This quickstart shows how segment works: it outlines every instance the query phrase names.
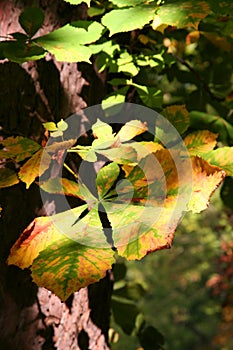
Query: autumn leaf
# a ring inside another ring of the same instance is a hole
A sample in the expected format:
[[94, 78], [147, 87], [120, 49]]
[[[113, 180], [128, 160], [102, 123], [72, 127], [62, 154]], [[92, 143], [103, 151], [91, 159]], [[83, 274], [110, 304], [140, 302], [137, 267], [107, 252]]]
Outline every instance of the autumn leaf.
[[224, 171], [218, 167], [211, 165], [203, 159], [197, 156], [192, 158], [192, 165], [193, 169], [192, 176], [192, 187], [193, 185], [192, 195], [189, 204], [188, 209], [195, 213], [199, 213], [208, 207], [210, 198], [213, 193], [222, 182], [226, 175], [225, 171]]
[[122, 127], [118, 133], [117, 136], [120, 140], [122, 142], [128, 141], [135, 137], [136, 136], [141, 134], [148, 130], [147, 129], [146, 123], [144, 123], [138, 120], [130, 120], [132, 121], [128, 122], [124, 125]]
[[233, 147], [222, 147], [202, 155], [202, 157], [212, 165], [216, 165], [217, 166], [224, 170], [228, 176], [233, 176]]
[[216, 140], [218, 136], [218, 135], [211, 132], [207, 130], [200, 130], [191, 133], [185, 137], [184, 142], [188, 150], [191, 155], [202, 155], [202, 154], [212, 150], [216, 145]]
[[113, 133], [112, 128], [109, 124], [105, 123], [98, 119], [97, 118], [97, 122], [92, 126], [92, 129], [94, 137], [104, 141], [108, 141], [110, 137], [110, 139], [114, 137]]
[[19, 180], [16, 173], [12, 169], [6, 168], [0, 168], [0, 188], [2, 188], [12, 186], [18, 183], [19, 181]]
[[89, 213], [80, 219], [83, 212], [87, 209], [87, 204], [74, 209], [48, 217], [44, 217], [36, 218], [24, 231], [11, 249], [11, 251], [7, 261], [9, 265], [13, 264], [22, 268], [26, 268], [32, 266], [33, 278], [38, 285], [46, 287], [51, 290], [63, 300], [67, 299], [71, 293], [89, 284], [97, 281], [105, 275], [107, 269], [111, 268], [114, 254], [106, 240], [98, 214], [98, 210], [96, 208], [89, 211]]
[[103, 167], [98, 173], [96, 179], [96, 184], [98, 192], [100, 198], [104, 198], [104, 197], [108, 192], [114, 184], [120, 172], [120, 169], [118, 165], [114, 162]]
[[37, 143], [30, 139], [20, 136], [16, 136], [18, 137], [11, 137], [7, 138], [0, 143], [5, 147], [0, 151], [0, 159], [7, 158], [15, 159], [16, 162], [19, 162], [31, 156], [41, 148], [41, 146]]
[[28, 189], [35, 179], [39, 176], [43, 175], [43, 174], [49, 167], [51, 161], [51, 157], [49, 155], [44, 149], [41, 149], [36, 153], [21, 167], [19, 172], [18, 175], [21, 181], [22, 181], [26, 183], [26, 188]]
[[180, 134], [183, 134], [188, 128], [190, 124], [189, 113], [185, 107], [184, 105], [171, 105], [173, 106], [169, 106], [163, 109], [161, 113], [168, 121], [172, 123], [172, 124], [177, 130]]
[[83, 195], [81, 194], [79, 185], [75, 182], [65, 178], [52, 178], [47, 181], [40, 183], [40, 188], [43, 190], [52, 194], [60, 194], [70, 196], [78, 197], [82, 199], [84, 199]]

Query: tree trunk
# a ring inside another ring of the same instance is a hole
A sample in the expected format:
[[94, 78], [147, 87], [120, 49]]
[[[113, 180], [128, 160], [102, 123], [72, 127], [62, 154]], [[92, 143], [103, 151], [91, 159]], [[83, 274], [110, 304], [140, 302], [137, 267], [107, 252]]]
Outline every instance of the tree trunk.
[[[31, 280], [29, 271], [23, 271], [13, 266], [7, 267], [5, 262], [11, 247], [19, 235], [40, 210], [42, 205], [38, 188], [34, 183], [27, 191], [23, 183], [1, 190], [1, 241], [0, 262], [1, 266], [0, 305], [1, 309], [0, 320], [0, 348], [6, 350], [41, 350], [49, 349], [68, 350], [109, 349], [107, 339], [109, 323], [111, 289], [112, 285], [110, 274], [104, 279], [94, 285], [85, 288], [75, 293], [64, 303], [52, 293], [44, 288], [38, 288]], [[5, 60], [0, 62], [0, 125], [4, 137], [12, 135], [23, 135], [39, 141], [43, 133], [41, 121], [52, 120], [56, 121], [84, 108], [87, 103], [79, 96], [83, 86], [87, 83], [79, 71], [76, 63], [58, 63], [50, 54], [45, 59], [20, 65]], [[58, 27], [73, 20], [86, 18], [86, 5], [73, 6], [60, 0], [22, 1], [0, 1], [0, 35], [4, 36], [10, 33], [19, 31], [18, 17], [24, 6], [37, 3], [45, 12], [45, 23], [39, 34], [45, 34]]]

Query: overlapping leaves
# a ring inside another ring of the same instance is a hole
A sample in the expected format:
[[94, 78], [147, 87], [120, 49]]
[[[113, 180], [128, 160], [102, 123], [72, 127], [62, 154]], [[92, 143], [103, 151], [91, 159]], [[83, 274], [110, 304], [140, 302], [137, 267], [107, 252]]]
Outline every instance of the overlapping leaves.
[[[93, 134], [95, 138], [91, 146], [71, 147], [70, 150], [79, 154], [89, 161], [95, 161], [87, 157], [90, 152], [98, 158], [99, 154], [108, 158], [110, 162], [102, 167], [96, 176], [96, 185], [98, 193], [98, 198], [94, 197], [82, 181], [78, 184], [67, 179], [51, 179], [41, 184], [41, 189], [49, 192], [75, 196], [87, 202], [76, 208], [48, 217], [37, 218], [25, 230], [12, 248], [8, 260], [8, 264], [14, 264], [22, 268], [31, 267], [33, 280], [39, 285], [46, 287], [54, 292], [64, 300], [73, 292], [98, 280], [103, 277], [114, 261], [114, 255], [113, 246], [119, 254], [129, 260], [140, 259], [150, 252], [171, 247], [175, 230], [184, 210], [188, 211], [199, 212], [207, 207], [212, 193], [225, 177], [225, 171], [221, 169], [221, 164], [212, 165], [200, 156], [218, 159], [215, 153], [221, 150], [212, 150], [215, 145], [217, 135], [203, 131], [186, 136], [185, 143], [191, 155], [191, 160], [178, 149], [167, 149], [155, 142], [133, 142], [133, 138], [143, 133], [147, 130], [146, 124], [138, 120], [133, 120], [123, 125], [118, 133], [114, 133], [111, 126], [99, 120], [93, 126]], [[102, 209], [108, 217], [108, 224], [100, 219]], [[223, 168], [231, 167], [232, 164], [227, 157], [223, 163]], [[191, 174], [186, 172], [188, 162], [191, 166]], [[186, 204], [182, 209], [179, 203], [186, 200]], [[59, 147], [55, 144], [48, 147]]]

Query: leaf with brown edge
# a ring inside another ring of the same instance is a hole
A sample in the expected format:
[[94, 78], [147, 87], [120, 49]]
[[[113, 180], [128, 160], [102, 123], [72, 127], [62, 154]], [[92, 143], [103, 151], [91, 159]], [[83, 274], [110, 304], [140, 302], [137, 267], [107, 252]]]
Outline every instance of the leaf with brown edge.
[[13, 137], [13, 136], [3, 140], [1, 143], [4, 147], [4, 149], [0, 150], [0, 159], [8, 158], [15, 159], [16, 162], [19, 162], [31, 156], [41, 148], [39, 144], [32, 140], [21, 136]]
[[0, 168], [0, 188], [9, 187], [14, 185], [18, 183], [19, 181], [19, 180], [16, 173], [12, 169], [6, 168]]
[[76, 139], [69, 139], [71, 140], [67, 140], [59, 142], [55, 142], [51, 144], [47, 144], [45, 148], [46, 152], [50, 154], [51, 153], [55, 153], [61, 150], [67, 150], [73, 146], [76, 142]]
[[102, 122], [101, 120], [97, 119], [97, 121], [92, 127], [92, 129], [94, 137], [104, 141], [110, 141], [108, 140], [114, 138], [113, 132], [112, 131], [112, 127], [106, 123]]
[[21, 181], [25, 182], [26, 184], [26, 188], [28, 189], [33, 182], [37, 177], [42, 175], [49, 167], [50, 166], [51, 158], [49, 154], [43, 149], [41, 149], [36, 153], [21, 167], [19, 172], [18, 175]]
[[212, 165], [215, 165], [219, 167], [225, 171], [228, 176], [233, 176], [233, 147], [222, 147], [202, 155], [202, 157]]
[[162, 208], [150, 206], [146, 207], [142, 206], [129, 205], [125, 207], [120, 204], [113, 204], [109, 202], [104, 202], [103, 204], [107, 213], [113, 232], [114, 245], [117, 249], [119, 255], [126, 258], [128, 260], [139, 260], [149, 253], [159, 250], [170, 248], [176, 227], [182, 213], [178, 216], [174, 217], [173, 212], [173, 208]]
[[84, 199], [84, 198], [80, 190], [79, 184], [75, 182], [65, 178], [52, 178], [47, 181], [40, 183], [40, 188], [43, 190], [52, 194], [60, 194], [70, 196], [78, 197], [82, 199]]
[[179, 0], [175, 2], [170, 0], [160, 6], [154, 19], [153, 25], [152, 26], [155, 31], [158, 28], [162, 25], [168, 25], [175, 26], [179, 28], [192, 27], [197, 30], [199, 25], [200, 21], [204, 18], [210, 13], [210, 9], [208, 3], [205, 1], [199, 1]]
[[191, 155], [198, 155], [202, 156], [203, 153], [207, 153], [209, 151], [213, 150], [216, 145], [217, 141], [216, 140], [218, 136], [218, 135], [211, 132], [207, 130], [198, 130], [200, 131], [195, 131], [186, 136], [184, 140], [184, 143], [188, 150]]
[[120, 140], [122, 142], [128, 141], [135, 137], [136, 136], [141, 134], [148, 130], [147, 129], [146, 123], [144, 123], [138, 120], [132, 120], [123, 125], [122, 127], [118, 133], [117, 136]]
[[111, 268], [112, 264], [115, 262], [113, 249], [107, 248], [91, 248], [80, 244], [64, 236], [62, 239], [54, 243], [41, 252], [38, 258], [34, 260], [31, 270], [33, 280], [38, 286], [42, 286], [52, 291], [64, 301], [74, 292], [80, 289], [98, 281], [106, 275], [106, 271]]
[[224, 171], [218, 167], [210, 165], [207, 161], [197, 156], [192, 158], [192, 165], [193, 169], [192, 176], [192, 187], [193, 185], [192, 195], [189, 203], [188, 210], [190, 210], [194, 213], [199, 213], [208, 207], [210, 198], [213, 193], [222, 182], [226, 175], [225, 171]]

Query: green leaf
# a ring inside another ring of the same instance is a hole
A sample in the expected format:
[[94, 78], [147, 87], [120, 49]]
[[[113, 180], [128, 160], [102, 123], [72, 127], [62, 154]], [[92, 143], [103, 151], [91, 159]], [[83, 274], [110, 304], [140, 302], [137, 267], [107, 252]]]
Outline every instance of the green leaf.
[[188, 128], [190, 124], [189, 113], [185, 107], [184, 105], [172, 105], [174, 106], [169, 106], [162, 110], [161, 114], [170, 122], [171, 122], [180, 134], [183, 134]]
[[212, 115], [205, 113], [197, 111], [194, 111], [190, 112], [190, 126], [196, 129], [208, 129], [214, 133], [218, 134], [220, 140], [227, 144], [231, 141], [233, 141], [233, 125], [231, 124], [226, 120], [217, 115]]
[[28, 189], [35, 179], [39, 176], [43, 175], [44, 172], [49, 168], [51, 160], [51, 158], [47, 152], [43, 149], [41, 149], [33, 155], [20, 169], [18, 175], [21, 181], [25, 182], [26, 184], [26, 188]]
[[110, 0], [110, 2], [111, 2], [115, 5], [120, 8], [123, 7], [130, 7], [138, 5], [145, 3], [148, 3], [154, 1], [152, 0], [148, 0], [150, 1], [144, 0], [125, 0], [127, 1], [123, 0]]
[[105, 112], [105, 116], [108, 117], [120, 112], [123, 106], [123, 104], [125, 101], [126, 95], [129, 88], [130, 87], [126, 86], [109, 95], [104, 99], [103, 99], [101, 104], [102, 108]]
[[212, 150], [216, 145], [217, 141], [216, 140], [218, 136], [217, 134], [214, 134], [207, 130], [199, 130], [201, 131], [196, 131], [191, 133], [185, 137], [184, 142], [184, 143], [188, 150], [191, 155], [202, 155], [202, 154]]
[[4, 149], [0, 150], [0, 159], [9, 158], [13, 159], [17, 162], [23, 161], [24, 159], [28, 158], [40, 149], [42, 148], [39, 144], [32, 140], [21, 136], [16, 136], [18, 137], [11, 137], [7, 138], [0, 143], [4, 146]]
[[48, 130], [49, 131], [56, 131], [58, 129], [55, 123], [53, 122], [45, 122], [47, 123], [43, 123], [44, 128]]
[[39, 47], [32, 42], [32, 43], [28, 44], [18, 41], [9, 41], [7, 42], [3, 42], [1, 43], [1, 47], [5, 57], [7, 57], [10, 61], [15, 62], [21, 64], [27, 61], [32, 60], [36, 60], [40, 59], [44, 57], [46, 53], [41, 47]]
[[55, 55], [58, 61], [77, 62], [83, 61], [90, 62], [89, 59], [92, 54], [92, 50], [85, 46], [84, 45], [94, 42], [99, 39], [101, 35], [103, 30], [103, 26], [96, 22], [92, 22], [88, 27], [88, 29], [82, 28], [77, 28], [72, 25], [67, 25], [48, 34], [44, 36], [37, 39], [36, 40], [37, 43], [50, 52]]
[[105, 196], [114, 184], [120, 172], [120, 169], [118, 165], [114, 162], [103, 167], [98, 173], [96, 179], [96, 184], [98, 192], [100, 198], [104, 198]]
[[131, 85], [135, 86], [137, 89], [137, 91], [143, 103], [147, 106], [151, 108], [161, 108], [163, 101], [163, 95], [161, 90], [160, 90], [156, 87], [151, 87], [135, 84], [136, 83], [131, 83]]
[[214, 165], [224, 170], [228, 176], [233, 176], [233, 147], [222, 147], [204, 154], [201, 156], [212, 165]]
[[98, 153], [104, 156], [109, 159], [109, 160], [114, 161], [119, 164], [137, 163], [137, 153], [134, 148], [126, 145], [121, 145], [121, 147], [119, 148], [113, 148], [100, 150], [96, 150], [96, 153]]
[[154, 6], [145, 5], [143, 6], [137, 6], [132, 8], [126, 9], [113, 10], [102, 17], [102, 24], [106, 26], [110, 31], [110, 36], [117, 33], [130, 31], [136, 29], [141, 29], [144, 25], [148, 23], [153, 19], [155, 10]]
[[40, 8], [32, 7], [28, 7], [30, 8], [26, 8], [20, 15], [19, 18], [19, 22], [22, 28], [23, 28], [30, 38], [34, 36], [36, 33], [42, 26], [44, 22], [44, 13]]
[[209, 6], [206, 1], [200, 1], [178, 0], [175, 2], [172, 0], [168, 0], [160, 6], [154, 19], [152, 27], [156, 29], [163, 24], [174, 26], [179, 28], [188, 27], [192, 27], [198, 29], [199, 22], [209, 14], [210, 10]]
[[0, 188], [9, 187], [14, 185], [18, 183], [19, 181], [19, 180], [16, 173], [12, 170], [8, 168], [0, 168]]
[[86, 3], [90, 8], [90, 4], [91, 0], [65, 0], [65, 2], [67, 2], [71, 4], [72, 5], [78, 5], [82, 3], [82, 2]]
[[225, 205], [233, 210], [233, 200], [232, 202], [233, 194], [233, 178], [231, 177], [226, 177], [224, 181], [223, 185], [221, 189], [221, 198], [224, 204]]
[[62, 118], [61, 121], [58, 122], [57, 125], [58, 130], [62, 131], [62, 132], [66, 130], [67, 130], [68, 126], [68, 125]]
[[105, 12], [105, 8], [91, 7], [88, 9], [88, 16], [91, 17], [97, 16], [103, 14]]

